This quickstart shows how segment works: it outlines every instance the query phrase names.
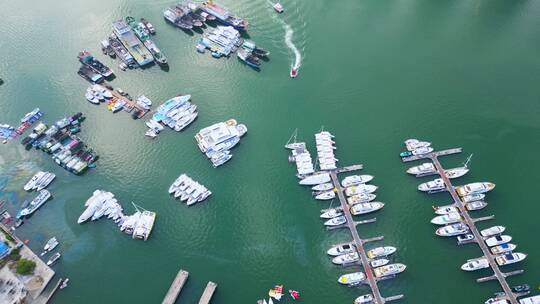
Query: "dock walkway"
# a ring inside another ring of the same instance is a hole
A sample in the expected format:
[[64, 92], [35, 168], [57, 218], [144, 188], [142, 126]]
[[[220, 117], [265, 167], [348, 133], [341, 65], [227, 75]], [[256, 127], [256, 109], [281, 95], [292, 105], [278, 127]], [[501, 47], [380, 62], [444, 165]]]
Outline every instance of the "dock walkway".
[[174, 304], [180, 292], [188, 278], [189, 274], [189, 272], [182, 270], [180, 270], [175, 278], [168, 291], [163, 301], [162, 300], [162, 304]]
[[209, 281], [199, 301], [199, 304], [209, 304], [212, 297], [217, 287], [217, 284], [211, 281]]
[[407, 162], [426, 158], [432, 161], [438, 173], [444, 182], [449, 193], [451, 195], [456, 207], [460, 210], [465, 223], [470, 228], [470, 232], [474, 235], [474, 239], [482, 251], [495, 275], [488, 278], [496, 278], [506, 295], [502, 298], [509, 300], [511, 304], [519, 304], [516, 296], [512, 291], [506, 280], [506, 274], [501, 271], [489, 249], [479, 231], [475, 225], [476, 220], [469, 215], [468, 211], [455, 190], [450, 180], [445, 173], [445, 171], [438, 159], [439, 155], [440, 156], [463, 152], [461, 148], [455, 148], [426, 154], [403, 158], [403, 162]]

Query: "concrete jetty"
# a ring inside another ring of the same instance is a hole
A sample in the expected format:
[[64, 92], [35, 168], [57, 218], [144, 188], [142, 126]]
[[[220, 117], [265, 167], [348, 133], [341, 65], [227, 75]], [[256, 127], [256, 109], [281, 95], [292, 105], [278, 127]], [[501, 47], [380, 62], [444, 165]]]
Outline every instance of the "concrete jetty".
[[179, 295], [180, 292], [188, 278], [189, 274], [189, 272], [182, 270], [180, 270], [177, 274], [168, 291], [163, 301], [162, 300], [162, 304], [174, 304]]
[[206, 304], [210, 303], [210, 301], [217, 287], [217, 284], [211, 281], [209, 281], [199, 301], [199, 304]]

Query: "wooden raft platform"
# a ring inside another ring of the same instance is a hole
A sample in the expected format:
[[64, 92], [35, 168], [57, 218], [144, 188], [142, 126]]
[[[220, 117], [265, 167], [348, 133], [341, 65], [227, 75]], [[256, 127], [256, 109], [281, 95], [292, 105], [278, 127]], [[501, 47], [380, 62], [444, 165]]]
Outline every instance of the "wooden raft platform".
[[188, 278], [189, 274], [189, 272], [182, 270], [180, 270], [171, 285], [163, 301], [162, 300], [162, 304], [174, 304], [180, 292]]
[[209, 281], [199, 301], [199, 304], [206, 304], [210, 303], [210, 301], [217, 287], [217, 284], [211, 281]]

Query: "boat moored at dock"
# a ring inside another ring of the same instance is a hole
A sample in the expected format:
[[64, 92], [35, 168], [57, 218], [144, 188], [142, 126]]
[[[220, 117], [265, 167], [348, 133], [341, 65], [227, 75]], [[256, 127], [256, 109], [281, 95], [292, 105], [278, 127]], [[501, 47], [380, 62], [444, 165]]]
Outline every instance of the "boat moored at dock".
[[353, 272], [355, 273], [351, 273], [345, 274], [343, 275], [338, 278], [338, 281], [340, 284], [352, 286], [357, 285], [365, 281], [366, 277], [364, 273], [362, 272]]
[[395, 264], [390, 264], [373, 269], [375, 276], [379, 278], [398, 274], [402, 272], [406, 269], [406, 265], [399, 263], [393, 263]]
[[465, 271], [473, 271], [490, 267], [487, 258], [483, 257], [479, 257], [481, 258], [470, 259], [465, 263], [461, 266], [461, 269]]
[[384, 207], [384, 203], [380, 202], [367, 202], [365, 203], [361, 203], [355, 204], [350, 207], [350, 211], [352, 215], [360, 215], [369, 213], [377, 211], [383, 208]]
[[332, 246], [327, 252], [327, 254], [331, 256], [338, 256], [351, 253], [356, 252], [356, 248], [354, 244], [355, 243], [343, 243], [345, 244], [340, 244]]
[[485, 243], [490, 247], [496, 246], [499, 245], [510, 242], [512, 239], [512, 237], [508, 235], [498, 235], [489, 238], [485, 240]]
[[480, 233], [483, 237], [489, 237], [503, 233], [506, 229], [506, 228], [507, 227], [498, 225], [499, 226], [493, 226], [489, 228], [481, 230]]
[[17, 218], [20, 219], [33, 213], [43, 205], [45, 204], [47, 200], [51, 197], [51, 193], [47, 190], [41, 190], [37, 196], [30, 202], [29, 206], [23, 209], [17, 214]]
[[153, 56], [143, 44], [136, 36], [128, 24], [123, 20], [118, 20], [112, 23], [113, 32], [127, 50], [133, 57], [139, 66], [145, 66], [153, 62], [154, 60]]
[[463, 219], [460, 213], [456, 212], [452, 212], [447, 214], [441, 215], [436, 217], [431, 220], [431, 223], [437, 225], [444, 225], [451, 224], [459, 222], [461, 222]]
[[228, 10], [221, 6], [215, 3], [211, 0], [208, 0], [202, 4], [201, 9], [210, 15], [214, 16], [217, 20], [226, 25], [231, 26], [238, 30], [247, 30], [248, 25], [247, 21], [231, 14]]
[[494, 183], [486, 182], [478, 182], [476, 183], [472, 183], [465, 185], [461, 186], [457, 186], [455, 189], [457, 193], [461, 196], [463, 196], [475, 194], [482, 194], [487, 192], [490, 191], [495, 188], [495, 184]]
[[524, 260], [527, 256], [527, 254], [521, 253], [517, 252], [519, 253], [507, 253], [500, 255], [495, 258], [495, 260], [499, 266], [502, 266], [511, 264], [519, 262]]
[[79, 52], [78, 57], [79, 61], [84, 65], [90, 68], [91, 69], [95, 72], [100, 74], [104, 77], [108, 77], [113, 75], [113, 71], [108, 67], [95, 58], [90, 52], [86, 51], [81, 51], [83, 52]]
[[460, 222], [452, 224], [441, 227], [436, 230], [436, 235], [445, 237], [456, 236], [468, 233], [470, 229], [467, 225], [461, 222]]

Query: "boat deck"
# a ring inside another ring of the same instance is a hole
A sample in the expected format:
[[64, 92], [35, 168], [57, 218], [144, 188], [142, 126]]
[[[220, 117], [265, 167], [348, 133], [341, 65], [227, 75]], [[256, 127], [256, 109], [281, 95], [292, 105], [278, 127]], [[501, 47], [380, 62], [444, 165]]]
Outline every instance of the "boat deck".
[[490, 266], [494, 273], [493, 275], [484, 280], [480, 279], [482, 282], [493, 279], [497, 279], [506, 296], [500, 298], [509, 300], [511, 304], [518, 304], [517, 295], [513, 293], [505, 277], [519, 273], [503, 273], [500, 269], [484, 240], [474, 222], [493, 218], [490, 217], [475, 219], [470, 216], [468, 211], [455, 190], [449, 178], [446, 176], [445, 171], [438, 159], [438, 157], [462, 152], [462, 148], [456, 148], [433, 152], [426, 154], [402, 158], [403, 163], [422, 159], [430, 159], [433, 163], [437, 171], [437, 172], [444, 182], [449, 193], [451, 195], [455, 205], [460, 211], [465, 223], [470, 229], [470, 231], [475, 237], [472, 242], [477, 243], [488, 261]]
[[189, 276], [189, 272], [182, 270], [180, 270], [171, 285], [163, 301], [162, 300], [162, 304], [174, 304], [177, 298]]
[[211, 281], [209, 281], [199, 301], [199, 304], [209, 304], [212, 297], [217, 287], [217, 284]]

